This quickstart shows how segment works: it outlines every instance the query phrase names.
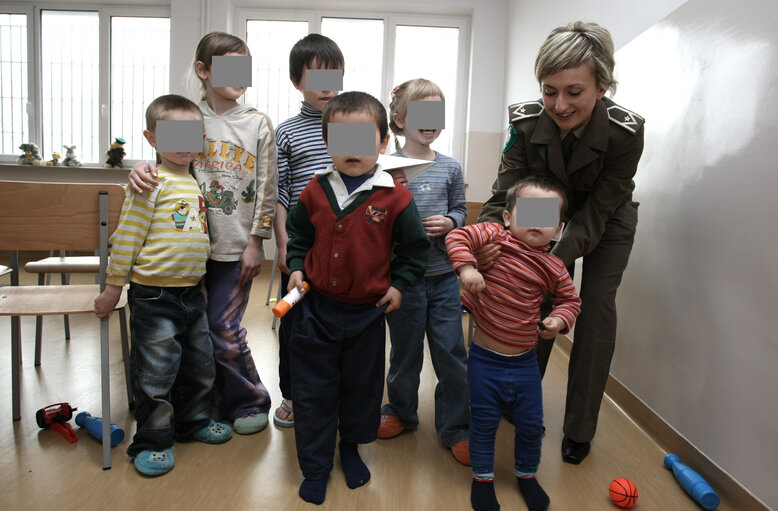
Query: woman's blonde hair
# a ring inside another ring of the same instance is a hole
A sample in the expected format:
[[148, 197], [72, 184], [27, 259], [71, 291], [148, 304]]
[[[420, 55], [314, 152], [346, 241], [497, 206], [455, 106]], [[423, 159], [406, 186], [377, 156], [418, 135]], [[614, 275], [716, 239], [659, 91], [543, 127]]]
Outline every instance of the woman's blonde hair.
[[407, 81], [396, 87], [391, 94], [391, 99], [389, 107], [389, 128], [395, 136], [395, 146], [399, 150], [400, 146], [397, 136], [404, 135], [404, 130], [397, 125], [394, 120], [394, 114], [397, 113], [400, 119], [406, 118], [408, 102], [420, 100], [432, 96], [439, 96], [443, 102], [445, 98], [441, 88], [433, 82], [422, 78], [418, 78]]
[[565, 69], [575, 68], [586, 63], [591, 63], [599, 87], [615, 93], [617, 85], [613, 72], [615, 64], [613, 40], [609, 31], [596, 23], [575, 21], [553, 30], [539, 49], [535, 63], [535, 76], [539, 83], [545, 77]]

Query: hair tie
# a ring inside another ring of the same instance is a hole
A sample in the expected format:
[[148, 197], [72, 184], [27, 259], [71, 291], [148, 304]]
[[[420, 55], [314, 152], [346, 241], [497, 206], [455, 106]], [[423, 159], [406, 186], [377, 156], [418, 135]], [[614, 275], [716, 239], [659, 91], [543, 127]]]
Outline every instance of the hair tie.
[[393, 88], [391, 94], [392, 96], [396, 95], [396, 93], [398, 90], [400, 86], [398, 85]]

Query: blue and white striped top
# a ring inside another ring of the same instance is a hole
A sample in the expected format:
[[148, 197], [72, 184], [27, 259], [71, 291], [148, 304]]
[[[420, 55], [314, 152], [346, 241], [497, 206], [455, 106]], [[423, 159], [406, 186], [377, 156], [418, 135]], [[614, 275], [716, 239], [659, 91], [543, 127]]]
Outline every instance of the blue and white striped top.
[[313, 177], [316, 171], [323, 169], [332, 162], [322, 137], [322, 113], [303, 101], [300, 113], [279, 124], [276, 130], [276, 140], [278, 152], [277, 161], [279, 180], [278, 184], [279, 200], [289, 211], [295, 206], [303, 189]]
[[[436, 152], [435, 164], [412, 182], [408, 184], [408, 190], [413, 194], [416, 205], [422, 219], [435, 215], [441, 215], [451, 217], [455, 222], [455, 228], [465, 226], [467, 211], [463, 174], [461, 165], [456, 159]], [[441, 275], [453, 271], [447, 252], [445, 242], [445, 236], [430, 238], [431, 244], [428, 266], [425, 273], [426, 277]], [[393, 156], [406, 157], [402, 152], [398, 151]]]

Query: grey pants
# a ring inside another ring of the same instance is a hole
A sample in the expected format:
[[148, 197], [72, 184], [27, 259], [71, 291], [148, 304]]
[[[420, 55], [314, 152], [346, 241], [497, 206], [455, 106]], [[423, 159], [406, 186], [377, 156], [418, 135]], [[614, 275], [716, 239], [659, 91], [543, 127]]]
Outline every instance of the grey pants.
[[[575, 323], [574, 340], [569, 362], [566, 404], [563, 431], [565, 436], [576, 442], [589, 442], [594, 437], [601, 403], [609, 374], [610, 365], [615, 346], [617, 323], [615, 297], [632, 249], [637, 222], [638, 203], [630, 200], [621, 205], [607, 222], [605, 231], [599, 243], [593, 251], [583, 257], [582, 276], [579, 292], [582, 302], [582, 310]], [[540, 372], [544, 374], [553, 345], [553, 340], [540, 339], [537, 347]], [[573, 275], [574, 265], [567, 269]], [[541, 312], [546, 315], [550, 307]]]

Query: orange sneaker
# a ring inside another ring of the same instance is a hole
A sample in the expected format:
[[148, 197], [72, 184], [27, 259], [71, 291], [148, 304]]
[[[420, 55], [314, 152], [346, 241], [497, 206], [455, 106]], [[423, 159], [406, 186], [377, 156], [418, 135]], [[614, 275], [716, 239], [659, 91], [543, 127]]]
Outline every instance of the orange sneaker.
[[451, 447], [451, 451], [455, 459], [461, 464], [467, 466], [471, 466], [471, 462], [469, 450], [469, 440], [464, 440], [456, 444]]
[[381, 420], [377, 435], [379, 439], [389, 439], [395, 437], [404, 432], [406, 428], [397, 416], [389, 414], [381, 414]]

